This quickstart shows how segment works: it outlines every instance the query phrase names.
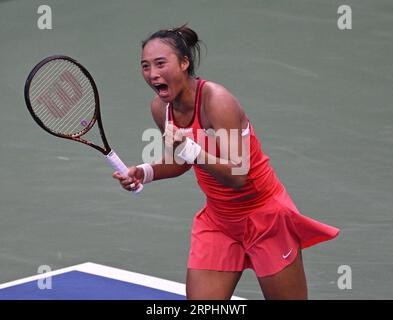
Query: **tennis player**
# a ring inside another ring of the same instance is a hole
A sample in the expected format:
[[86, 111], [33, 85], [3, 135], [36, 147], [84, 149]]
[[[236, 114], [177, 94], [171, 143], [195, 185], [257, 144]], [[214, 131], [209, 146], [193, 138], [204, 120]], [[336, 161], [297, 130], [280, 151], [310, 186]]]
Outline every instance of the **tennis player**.
[[186, 26], [165, 30], [159, 30], [142, 42], [141, 68], [144, 79], [156, 94], [151, 103], [152, 117], [165, 137], [166, 155], [156, 163], [130, 167], [128, 177], [121, 176], [117, 171], [113, 175], [126, 190], [134, 190], [140, 182], [145, 184], [155, 180], [177, 177], [193, 167], [199, 185], [206, 196], [206, 204], [196, 215], [193, 222], [186, 286], [187, 299], [230, 299], [244, 269], [249, 268], [254, 269], [265, 299], [308, 299], [306, 279], [302, 259], [302, 249], [334, 238], [339, 234], [339, 229], [314, 220], [301, 214], [291, 199], [269, 163], [269, 158], [262, 150], [251, 123], [238, 100], [222, 85], [196, 77], [195, 72], [200, 56], [200, 41], [196, 32]]

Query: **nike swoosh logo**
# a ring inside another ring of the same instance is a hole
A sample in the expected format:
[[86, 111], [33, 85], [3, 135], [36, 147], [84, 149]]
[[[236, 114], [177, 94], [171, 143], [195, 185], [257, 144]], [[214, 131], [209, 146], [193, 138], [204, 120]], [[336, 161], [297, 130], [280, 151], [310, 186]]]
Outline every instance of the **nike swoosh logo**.
[[292, 248], [286, 255], [282, 255], [283, 260], [284, 259], [287, 259], [292, 252]]

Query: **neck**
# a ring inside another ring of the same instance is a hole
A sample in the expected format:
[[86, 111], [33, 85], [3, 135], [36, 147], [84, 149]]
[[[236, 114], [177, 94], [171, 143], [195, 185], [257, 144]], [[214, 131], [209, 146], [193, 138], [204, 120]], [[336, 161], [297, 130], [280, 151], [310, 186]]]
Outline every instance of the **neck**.
[[194, 78], [189, 77], [187, 81], [186, 80], [185, 85], [179, 94], [173, 102], [172, 104], [173, 108], [182, 113], [187, 113], [194, 109], [195, 101], [195, 97], [197, 88], [198, 80]]

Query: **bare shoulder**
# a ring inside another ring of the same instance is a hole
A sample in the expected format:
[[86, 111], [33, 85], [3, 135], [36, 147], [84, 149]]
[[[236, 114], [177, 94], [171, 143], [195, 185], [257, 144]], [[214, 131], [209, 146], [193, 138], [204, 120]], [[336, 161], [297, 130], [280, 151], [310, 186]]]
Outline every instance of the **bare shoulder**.
[[245, 120], [246, 116], [244, 110], [242, 106], [236, 97], [226, 88], [223, 85], [208, 81], [205, 85], [203, 90], [204, 110], [207, 117], [212, 126], [215, 127], [214, 123], [230, 122], [231, 123], [238, 122], [242, 124]]
[[231, 98], [229, 97], [235, 98], [231, 92], [226, 88], [222, 85], [214, 82], [208, 81], [207, 81], [204, 86], [203, 90], [206, 97], [209, 98], [219, 97], [226, 98], [224, 97]]
[[155, 122], [159, 128], [162, 132], [164, 131], [165, 123], [165, 116], [166, 118], [165, 110], [166, 104], [163, 102], [161, 100], [158, 96], [156, 96], [152, 99], [151, 104], [151, 110], [152, 116]]

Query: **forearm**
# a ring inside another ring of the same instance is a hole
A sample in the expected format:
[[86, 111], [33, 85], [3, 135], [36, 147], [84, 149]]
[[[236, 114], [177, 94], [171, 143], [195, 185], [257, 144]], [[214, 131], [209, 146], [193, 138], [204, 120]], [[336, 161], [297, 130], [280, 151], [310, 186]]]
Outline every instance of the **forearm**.
[[212, 175], [215, 179], [225, 186], [234, 188], [235, 189], [240, 189], [245, 183], [247, 179], [248, 169], [247, 162], [243, 161], [238, 164], [228, 160], [218, 158], [210, 154], [203, 150], [202, 149], [196, 160], [196, 165], [200, 168]]
[[187, 164], [188, 163], [180, 164], [179, 164], [174, 161], [171, 161], [174, 163], [165, 163], [165, 161], [164, 156], [159, 162], [152, 164], [153, 169], [154, 173], [154, 180], [157, 180], [171, 178], [176, 177], [181, 175], [187, 171], [191, 168], [191, 165]]

